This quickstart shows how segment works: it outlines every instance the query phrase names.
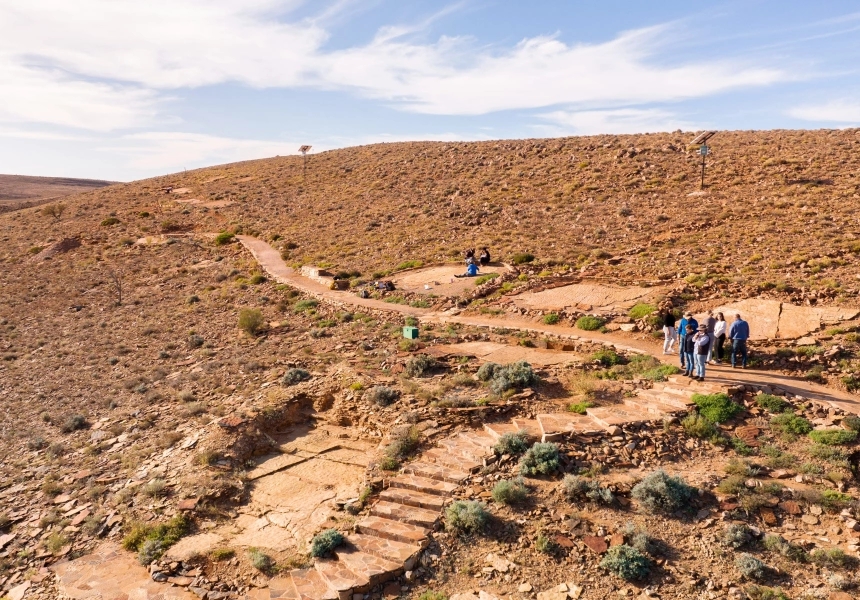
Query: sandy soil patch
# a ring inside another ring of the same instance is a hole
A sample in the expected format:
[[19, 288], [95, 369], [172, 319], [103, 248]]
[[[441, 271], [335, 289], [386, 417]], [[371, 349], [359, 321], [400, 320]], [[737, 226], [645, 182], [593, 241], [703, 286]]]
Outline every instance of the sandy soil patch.
[[588, 310], [609, 311], [630, 308], [638, 302], [650, 300], [661, 293], [661, 288], [622, 287], [584, 283], [568, 285], [537, 292], [527, 292], [514, 297], [513, 301], [518, 307], [530, 309], [549, 310], [562, 310], [566, 308], [576, 307], [582, 310]]
[[461, 278], [454, 277], [465, 273], [465, 265], [459, 264], [455, 265], [445, 265], [413, 270], [397, 275], [394, 279], [395, 286], [401, 290], [414, 293], [450, 297], [456, 297], [475, 288], [477, 278], [490, 273], [502, 273], [506, 270], [504, 266], [496, 266], [490, 265], [480, 268], [478, 277]]

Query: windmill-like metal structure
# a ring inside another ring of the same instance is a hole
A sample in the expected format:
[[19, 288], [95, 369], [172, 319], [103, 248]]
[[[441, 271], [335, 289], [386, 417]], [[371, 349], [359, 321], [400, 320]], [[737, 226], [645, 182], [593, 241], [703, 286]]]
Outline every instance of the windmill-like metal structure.
[[710, 154], [710, 147], [706, 144], [713, 136], [717, 134], [717, 131], [705, 131], [694, 138], [690, 143], [692, 145], [699, 145], [699, 152], [702, 161], [701, 166], [701, 184], [700, 188], [704, 190], [705, 184], [705, 160], [707, 155]]
[[303, 155], [303, 180], [306, 174], [307, 157], [307, 153], [311, 150], [312, 146], [310, 145], [303, 145], [299, 148], [299, 152]]

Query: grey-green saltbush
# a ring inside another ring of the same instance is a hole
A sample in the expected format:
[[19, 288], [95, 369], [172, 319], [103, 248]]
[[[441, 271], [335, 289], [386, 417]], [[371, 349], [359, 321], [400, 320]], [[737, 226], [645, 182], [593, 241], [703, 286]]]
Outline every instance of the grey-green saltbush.
[[344, 537], [340, 532], [334, 529], [327, 529], [314, 536], [311, 545], [311, 555], [315, 557], [322, 557], [327, 555], [337, 547], [343, 543]]
[[529, 447], [528, 434], [524, 429], [516, 432], [509, 432], [502, 435], [495, 444], [493, 448], [496, 454], [501, 455], [507, 454], [510, 455], [519, 455], [527, 451]]
[[286, 386], [294, 385], [311, 377], [309, 372], [300, 368], [292, 368], [287, 370], [282, 379], [282, 384]]
[[490, 515], [486, 509], [486, 505], [482, 503], [474, 501], [466, 501], [458, 500], [449, 505], [445, 511], [445, 522], [446, 528], [453, 532], [462, 533], [481, 533], [484, 529], [489, 521]]
[[735, 565], [739, 573], [745, 578], [755, 580], [761, 579], [764, 575], [766, 570], [766, 566], [762, 561], [748, 553], [742, 553], [735, 559]]
[[492, 491], [492, 496], [495, 501], [500, 503], [509, 505], [521, 503], [528, 497], [529, 491], [520, 477], [512, 480], [502, 480], [496, 483]]
[[552, 443], [545, 443], [537, 442], [524, 454], [519, 463], [520, 471], [523, 475], [531, 476], [538, 475], [547, 475], [556, 471], [559, 466], [559, 453], [557, 445]]
[[433, 370], [438, 366], [438, 362], [433, 358], [427, 355], [421, 354], [411, 357], [407, 362], [405, 368], [405, 374], [409, 377], [421, 377]]
[[628, 581], [641, 579], [647, 576], [650, 570], [651, 564], [649, 559], [639, 551], [625, 544], [609, 548], [605, 556], [600, 563], [600, 567], [604, 568], [623, 579]]
[[610, 489], [602, 486], [596, 481], [573, 475], [566, 475], [561, 483], [569, 500], [589, 500], [606, 504], [612, 504], [615, 498]]
[[368, 399], [380, 406], [388, 406], [398, 399], [399, 395], [398, 391], [386, 386], [376, 386], [367, 391]]
[[647, 476], [633, 488], [631, 495], [649, 512], [673, 513], [687, 506], [696, 489], [688, 485], [680, 476], [670, 476], [660, 468]]

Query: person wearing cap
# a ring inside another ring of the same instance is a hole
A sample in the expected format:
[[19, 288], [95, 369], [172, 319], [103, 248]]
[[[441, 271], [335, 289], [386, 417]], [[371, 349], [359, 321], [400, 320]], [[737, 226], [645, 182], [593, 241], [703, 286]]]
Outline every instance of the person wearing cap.
[[742, 368], [746, 369], [747, 363], [747, 341], [750, 335], [749, 324], [741, 318], [741, 314], [735, 314], [735, 320], [729, 328], [728, 337], [732, 344], [731, 362], [732, 368], [736, 368], [736, 357], [741, 354], [742, 360]]
[[694, 378], [700, 381], [704, 381], [706, 365], [711, 344], [711, 337], [708, 333], [706, 324], [702, 324], [698, 326], [698, 330], [693, 337], [694, 351], [694, 357], [696, 369], [696, 375]]
[[693, 364], [687, 365], [685, 361], [686, 359], [686, 348], [685, 343], [687, 328], [688, 325], [692, 327], [694, 332], [698, 326], [698, 323], [689, 311], [684, 313], [682, 320], [679, 322], [678, 333], [678, 337], [680, 361], [680, 365], [682, 369], [689, 369], [691, 372], [693, 368]]
[[695, 347], [694, 336], [695, 331], [693, 327], [694, 326], [687, 324], [684, 329], [684, 334], [681, 339], [683, 340], [681, 350], [681, 359], [685, 369], [685, 375], [693, 378], [694, 358]]

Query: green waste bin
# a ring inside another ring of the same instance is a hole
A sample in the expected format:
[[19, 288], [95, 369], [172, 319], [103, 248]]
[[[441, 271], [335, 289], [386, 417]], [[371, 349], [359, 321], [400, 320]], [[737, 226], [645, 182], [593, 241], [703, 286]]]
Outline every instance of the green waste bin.
[[403, 337], [407, 339], [418, 339], [418, 328], [413, 326], [403, 326]]

